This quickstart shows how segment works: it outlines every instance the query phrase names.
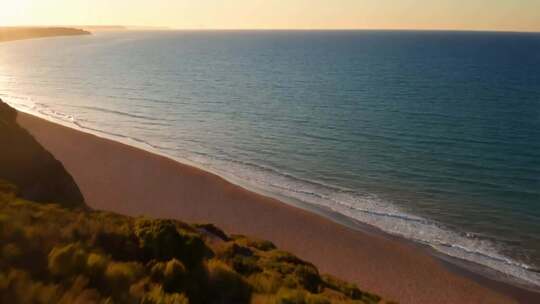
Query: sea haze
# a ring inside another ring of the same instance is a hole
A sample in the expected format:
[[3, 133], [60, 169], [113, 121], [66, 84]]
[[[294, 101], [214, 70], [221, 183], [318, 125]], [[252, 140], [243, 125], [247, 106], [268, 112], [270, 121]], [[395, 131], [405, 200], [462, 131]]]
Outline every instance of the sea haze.
[[332, 210], [385, 231], [427, 244], [442, 253], [481, 264], [540, 287], [540, 90], [540, 34], [504, 33], [353, 31], [298, 32], [292, 31], [268, 32], [204, 32], [133, 32], [105, 33], [88, 36], [13, 42], [0, 45], [0, 97], [21, 110], [39, 114], [75, 127], [135, 144], [208, 169], [253, 188]]

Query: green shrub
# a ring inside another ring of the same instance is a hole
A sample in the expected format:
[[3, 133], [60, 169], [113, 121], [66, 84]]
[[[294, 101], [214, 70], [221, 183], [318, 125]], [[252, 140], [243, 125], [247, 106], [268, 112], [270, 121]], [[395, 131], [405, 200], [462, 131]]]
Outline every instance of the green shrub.
[[254, 255], [254, 252], [250, 248], [243, 246], [236, 244], [238, 243], [232, 242], [228, 242], [221, 245], [217, 248], [216, 249], [215, 254], [220, 258], [229, 260], [237, 256], [244, 256], [249, 257]]
[[118, 290], [125, 290], [139, 279], [143, 273], [143, 267], [139, 263], [133, 262], [112, 262], [107, 265], [105, 272], [105, 278], [110, 287], [111, 291]]
[[183, 247], [182, 240], [177, 231], [176, 226], [172, 221], [166, 220], [152, 220], [140, 219], [136, 221], [135, 232], [138, 239], [140, 247], [144, 249], [149, 254], [151, 258], [157, 259], [163, 261], [176, 257]]
[[51, 251], [48, 256], [48, 267], [50, 271], [53, 275], [60, 276], [69, 276], [76, 275], [83, 272], [85, 268], [87, 257], [85, 252], [79, 244], [71, 244], [64, 246], [60, 246], [54, 247]]
[[333, 302], [331, 300], [322, 295], [313, 294], [306, 292], [302, 290], [293, 289], [289, 289], [281, 288], [275, 296], [272, 301], [267, 302], [278, 304], [329, 304]]
[[137, 237], [130, 231], [106, 231], [100, 230], [94, 234], [93, 239], [94, 245], [101, 248], [105, 251], [111, 254], [112, 258], [116, 260], [126, 261], [138, 259], [143, 253], [140, 250]]
[[262, 271], [258, 264], [258, 260], [256, 257], [252, 256], [248, 257], [244, 256], [236, 256], [230, 260], [230, 262], [234, 270], [243, 275], [248, 275]]
[[162, 287], [154, 285], [148, 293], [141, 299], [140, 303], [143, 304], [189, 304], [188, 298], [183, 294], [176, 293], [168, 294], [170, 293], [165, 293]]
[[275, 304], [302, 304], [306, 303], [306, 294], [304, 291], [300, 290], [285, 289], [281, 288], [278, 292], [275, 297]]
[[53, 284], [47, 284], [34, 280], [27, 272], [18, 270], [11, 270], [8, 274], [0, 273], [0, 303], [56, 303], [58, 300], [61, 293], [58, 287]]
[[173, 259], [166, 263], [163, 272], [163, 281], [164, 289], [168, 292], [176, 291], [181, 290], [182, 284], [187, 274], [185, 266], [181, 262], [176, 259]]
[[326, 287], [333, 290], [338, 291], [343, 294], [347, 297], [352, 299], [364, 301], [368, 303], [378, 303], [381, 299], [379, 296], [364, 292], [358, 289], [356, 285], [341, 280], [329, 275], [323, 275], [322, 277], [323, 283]]
[[272, 294], [276, 293], [283, 284], [283, 280], [281, 276], [276, 272], [262, 272], [264, 273], [259, 273], [249, 276], [248, 281], [249, 283], [257, 293], [268, 294]]
[[180, 231], [179, 235], [180, 235], [183, 244], [182, 249], [177, 257], [184, 263], [186, 267], [191, 268], [199, 267], [203, 259], [209, 255], [210, 251], [206, 246], [202, 238], [198, 235], [190, 232], [184, 231]]
[[4, 203], [15, 199], [16, 195], [18, 191], [16, 186], [0, 179], [0, 202], [4, 202]]
[[109, 264], [109, 259], [106, 257], [102, 255], [94, 253], [92, 253], [88, 255], [88, 256], [86, 264], [86, 269], [89, 276], [93, 278], [101, 278], [107, 268], [108, 262]]
[[254, 248], [261, 251], [269, 251], [274, 250], [277, 248], [276, 247], [273, 243], [269, 241], [256, 239], [252, 238], [242, 237], [240, 237], [235, 240], [236, 243], [247, 247]]
[[162, 282], [164, 278], [164, 275], [166, 264], [165, 262], [157, 262], [155, 263], [151, 263], [150, 268], [150, 277], [153, 281], [158, 282]]
[[213, 259], [208, 262], [208, 271], [210, 290], [213, 299], [214, 299], [219, 303], [245, 303], [249, 300], [251, 292], [248, 284], [243, 278], [226, 264], [218, 260]]
[[21, 250], [17, 245], [12, 243], [7, 244], [1, 248], [1, 258], [9, 264], [11, 264], [15, 263], [21, 258], [22, 254]]
[[332, 302], [331, 300], [321, 295], [315, 294], [308, 294], [306, 297], [306, 304], [331, 304]]
[[276, 250], [271, 252], [270, 259], [277, 262], [282, 262], [291, 264], [296, 265], [310, 265], [310, 264], [291, 254], [291, 253], [279, 250]]
[[203, 230], [219, 238], [224, 241], [229, 241], [230, 239], [228, 235], [225, 232], [214, 225], [212, 224], [196, 224], [195, 227]]
[[299, 285], [305, 289], [313, 293], [317, 293], [321, 291], [322, 287], [322, 281], [319, 275], [318, 271], [314, 266], [310, 265], [300, 265], [296, 267], [294, 274], [296, 278]]
[[182, 261], [188, 268], [195, 267], [201, 262], [205, 255], [207, 249], [203, 241], [200, 236], [193, 233], [184, 231], [180, 234], [174, 222], [169, 220], [154, 220], [140, 219], [136, 221], [135, 230], [136, 236], [138, 237], [140, 246], [145, 250], [149, 258], [164, 261], [176, 258]]
[[78, 276], [73, 282], [69, 288], [63, 292], [61, 299], [57, 303], [61, 304], [82, 303], [97, 303], [102, 302], [100, 293], [97, 290], [89, 288], [89, 283], [88, 279], [82, 276]]
[[236, 271], [244, 275], [248, 275], [262, 271], [258, 264], [259, 257], [255, 255], [254, 251], [247, 247], [236, 244], [237, 243], [228, 242], [217, 247], [215, 252], [216, 256], [227, 263], [231, 267]]

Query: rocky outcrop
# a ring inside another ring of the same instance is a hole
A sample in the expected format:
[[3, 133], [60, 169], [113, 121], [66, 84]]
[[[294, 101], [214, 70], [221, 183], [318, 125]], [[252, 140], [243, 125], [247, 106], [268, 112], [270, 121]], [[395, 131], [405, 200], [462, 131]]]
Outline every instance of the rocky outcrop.
[[10, 182], [17, 186], [20, 196], [26, 199], [39, 202], [53, 202], [61, 204], [66, 207], [80, 207], [85, 206], [83, 196], [74, 180], [59, 161], [55, 159], [53, 155], [47, 151], [24, 129], [16, 123], [17, 111], [11, 108], [0, 99], [0, 179]]

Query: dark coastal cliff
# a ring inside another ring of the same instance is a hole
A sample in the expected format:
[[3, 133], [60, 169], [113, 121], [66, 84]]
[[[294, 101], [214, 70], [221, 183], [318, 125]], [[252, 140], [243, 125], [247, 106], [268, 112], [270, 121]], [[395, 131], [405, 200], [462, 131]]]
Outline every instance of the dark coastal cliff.
[[0, 27], [0, 42], [6, 41], [19, 40], [25, 39], [46, 37], [61, 36], [89, 35], [92, 33], [84, 30], [74, 28], [52, 27], [43, 28], [37, 27]]
[[68, 207], [84, 206], [84, 199], [72, 176], [65, 170], [62, 164], [58, 161], [47, 151], [25, 130], [16, 123], [17, 112], [0, 100], [0, 179], [6, 180], [16, 185], [19, 190], [19, 195], [24, 198], [39, 202], [56, 202]]

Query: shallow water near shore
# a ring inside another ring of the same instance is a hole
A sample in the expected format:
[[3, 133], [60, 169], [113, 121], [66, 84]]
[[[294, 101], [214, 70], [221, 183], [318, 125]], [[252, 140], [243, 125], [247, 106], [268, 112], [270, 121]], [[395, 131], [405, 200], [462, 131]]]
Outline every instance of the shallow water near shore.
[[188, 161], [254, 188], [329, 209], [387, 232], [420, 242], [442, 253], [484, 265], [538, 286], [540, 263], [540, 35], [511, 33], [409, 32], [344, 32], [128, 32], [17, 42], [0, 45], [0, 97], [21, 110], [42, 115], [69, 125], [146, 146], [176, 159]]

